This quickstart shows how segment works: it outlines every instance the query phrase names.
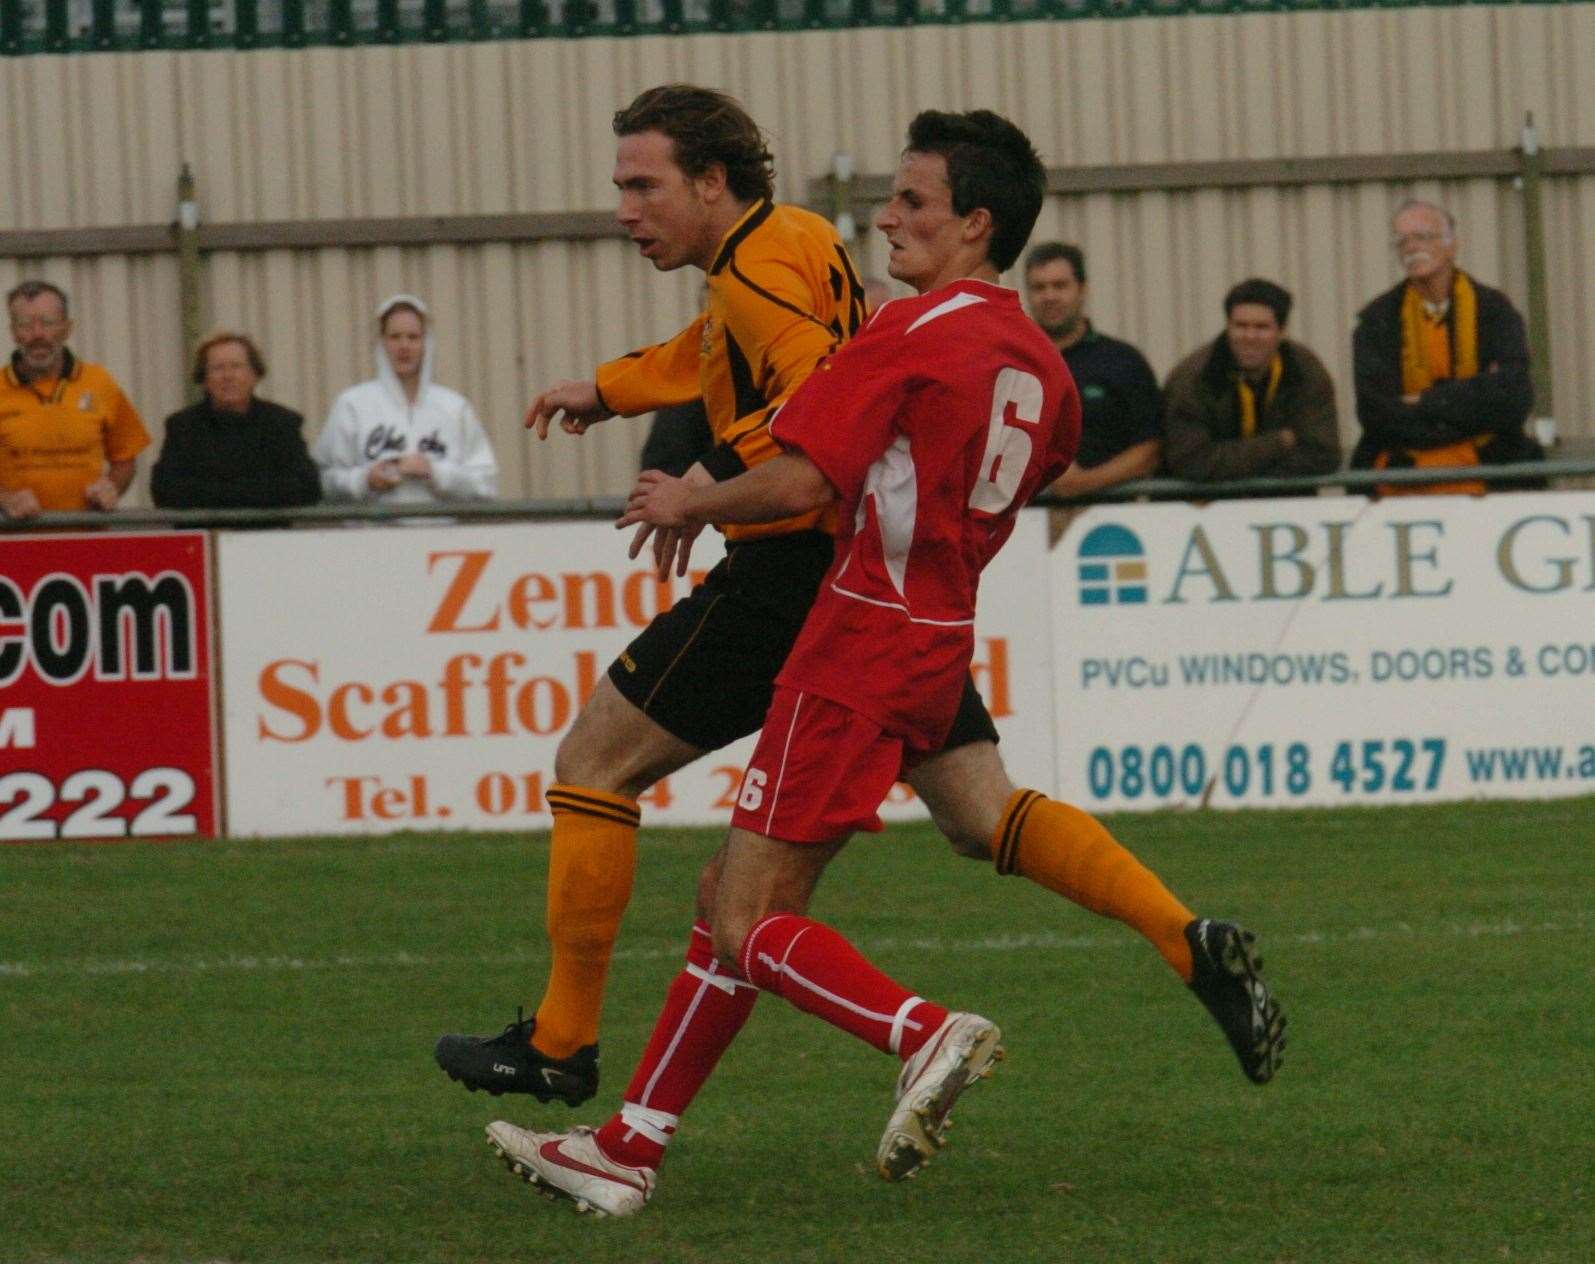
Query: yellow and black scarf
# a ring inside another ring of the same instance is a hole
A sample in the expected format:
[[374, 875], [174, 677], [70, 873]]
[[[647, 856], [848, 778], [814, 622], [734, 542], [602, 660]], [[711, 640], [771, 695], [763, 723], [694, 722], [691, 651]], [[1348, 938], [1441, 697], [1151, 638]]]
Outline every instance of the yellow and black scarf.
[[1401, 360], [1403, 393], [1419, 394], [1441, 379], [1464, 380], [1477, 376], [1478, 366], [1477, 292], [1469, 277], [1459, 269], [1453, 276], [1450, 315], [1450, 338], [1441, 343], [1442, 363], [1435, 363], [1440, 357], [1430, 351], [1435, 328], [1446, 325], [1444, 316], [1436, 321], [1426, 313], [1423, 299], [1417, 288], [1409, 283], [1404, 294], [1401, 311]]
[[[1407, 284], [1400, 311], [1402, 388], [1404, 394], [1419, 394], [1441, 380], [1466, 380], [1478, 373], [1478, 329], [1477, 292], [1470, 278], [1459, 269], [1453, 275], [1449, 314], [1435, 319], [1428, 311], [1416, 286]], [[1479, 465], [1479, 447], [1491, 437], [1487, 434], [1432, 448], [1406, 451], [1411, 467], [1442, 467]], [[1401, 487], [1382, 485], [1378, 490], [1381, 495], [1420, 494], [1483, 494], [1486, 485], [1476, 479], [1458, 482]], [[1381, 453], [1374, 459], [1374, 468], [1390, 468], [1390, 453]]]
[[[1245, 439], [1251, 438], [1256, 434], [1260, 412], [1256, 397], [1256, 391], [1243, 375], [1237, 372], [1235, 378], [1239, 404], [1241, 437]], [[1276, 396], [1283, 373], [1282, 357], [1276, 352], [1270, 363], [1261, 411], [1266, 411]]]

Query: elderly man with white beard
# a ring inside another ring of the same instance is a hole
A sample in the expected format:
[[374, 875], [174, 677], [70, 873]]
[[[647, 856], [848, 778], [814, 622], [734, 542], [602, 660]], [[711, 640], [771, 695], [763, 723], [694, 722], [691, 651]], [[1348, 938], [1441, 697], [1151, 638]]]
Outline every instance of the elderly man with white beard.
[[[1400, 283], [1368, 304], [1359, 315], [1353, 341], [1356, 410], [1363, 433], [1351, 459], [1353, 468], [1460, 467], [1539, 460], [1544, 452], [1523, 430], [1533, 402], [1524, 321], [1505, 294], [1481, 283], [1455, 265], [1459, 244], [1455, 217], [1439, 205], [1411, 199], [1400, 206], [1393, 219], [1392, 244], [1405, 275]], [[1415, 487], [1383, 487], [1381, 492], [1422, 491], [1478, 492], [1485, 489], [1482, 480], [1463, 480]], [[1512, 486], [1544, 486], [1539, 479]]]

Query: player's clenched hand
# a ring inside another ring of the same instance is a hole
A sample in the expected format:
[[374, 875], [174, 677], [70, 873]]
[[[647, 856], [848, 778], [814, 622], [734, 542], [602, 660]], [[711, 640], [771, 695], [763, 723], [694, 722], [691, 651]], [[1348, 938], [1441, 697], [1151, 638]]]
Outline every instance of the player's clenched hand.
[[627, 554], [634, 560], [651, 536], [657, 578], [668, 581], [673, 565], [676, 576], [686, 575], [693, 545], [705, 524], [688, 520], [685, 510], [692, 488], [714, 486], [715, 480], [701, 462], [695, 462], [678, 480], [656, 470], [643, 471], [629, 497], [627, 511], [617, 522], [617, 529], [634, 524], [639, 524]]
[[[626, 510], [615, 524], [618, 530], [633, 525], [638, 526], [628, 549], [628, 558], [636, 559], [646, 542], [653, 536], [656, 572], [661, 579], [669, 577], [662, 556], [669, 529], [655, 522], [649, 515], [648, 499], [658, 482], [677, 481], [656, 470], [644, 470], [629, 496]], [[670, 544], [670, 552], [675, 553], [674, 544]]]
[[[656, 574], [661, 582], [669, 579], [673, 560], [675, 573], [678, 577], [686, 575], [693, 546], [704, 525], [696, 522], [683, 527], [658, 529], [654, 537], [654, 547]], [[700, 460], [692, 464], [682, 475], [682, 482], [689, 487], [713, 487], [716, 481]], [[640, 548], [648, 527], [639, 528], [639, 537], [634, 542], [634, 548]]]
[[567, 433], [581, 435], [592, 425], [616, 415], [603, 406], [595, 381], [564, 380], [535, 397], [525, 417], [525, 428], [536, 430], [540, 439], [546, 439], [550, 424], [560, 413], [560, 426]]
[[[663, 514], [673, 518], [680, 516], [678, 511], [669, 507], [676, 500], [684, 499], [689, 484], [682, 480], [671, 479], [660, 471], [644, 471], [628, 500], [627, 510], [616, 523], [617, 530], [636, 523], [637, 528], [628, 550], [628, 558], [636, 559], [647, 541], [652, 537], [655, 572], [660, 581], [668, 580], [673, 565], [677, 576], [685, 575], [693, 543], [702, 528], [702, 523], [682, 523], [678, 525], [655, 522], [653, 514]], [[659, 482], [679, 483], [679, 491], [655, 491]]]
[[[617, 529], [641, 523], [652, 527], [677, 528], [692, 525], [686, 511], [693, 487], [687, 480], [670, 476], [658, 470], [647, 470], [642, 472], [628, 498], [626, 510], [616, 523]], [[635, 557], [643, 537], [639, 532], [640, 539], [634, 542], [631, 556]]]

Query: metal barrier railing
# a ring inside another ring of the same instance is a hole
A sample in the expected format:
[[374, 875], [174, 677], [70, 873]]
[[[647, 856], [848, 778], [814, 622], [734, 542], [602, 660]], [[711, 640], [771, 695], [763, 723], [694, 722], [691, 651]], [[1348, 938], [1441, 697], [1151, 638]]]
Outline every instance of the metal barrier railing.
[[1189, 500], [1198, 502], [1256, 496], [1306, 496], [1337, 492], [1374, 494], [1378, 488], [1392, 486], [1417, 488], [1460, 481], [1520, 485], [1526, 482], [1595, 477], [1595, 459], [1579, 458], [1497, 465], [1376, 470], [1345, 470], [1321, 476], [1268, 477], [1207, 483], [1168, 478], [1147, 478], [1104, 489], [1091, 495], [1070, 499], [1044, 498], [1046, 503], [1078, 505], [1146, 500]]
[[[615, 35], [827, 29], [1083, 18], [1417, 7], [1433, 0], [0, 0], [0, 54], [228, 48], [247, 49]], [[1590, 0], [1532, 0], [1536, 3], [1586, 3]]]
[[[623, 496], [395, 505], [319, 505], [287, 509], [176, 510], [151, 509], [118, 510], [112, 513], [47, 513], [19, 521], [0, 517], [0, 534], [88, 529], [108, 531], [142, 531], [154, 527], [214, 527], [316, 526], [345, 523], [378, 523], [421, 519], [459, 521], [539, 521], [560, 519], [617, 517], [626, 504]], [[1070, 507], [1141, 500], [1186, 500], [1203, 502], [1240, 497], [1320, 495], [1324, 492], [1369, 493], [1382, 486], [1422, 486], [1467, 480], [1496, 484], [1520, 484], [1527, 480], [1595, 478], [1595, 459], [1574, 459], [1491, 466], [1382, 470], [1349, 470], [1322, 476], [1253, 479], [1206, 483], [1167, 478], [1141, 479], [1079, 497], [1061, 498], [1043, 494], [1035, 503], [1044, 506]]]

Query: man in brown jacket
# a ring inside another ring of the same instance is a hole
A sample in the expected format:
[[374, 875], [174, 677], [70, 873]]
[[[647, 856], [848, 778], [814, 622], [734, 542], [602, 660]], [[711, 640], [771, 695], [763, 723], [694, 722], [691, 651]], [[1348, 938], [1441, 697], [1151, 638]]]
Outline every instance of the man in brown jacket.
[[1284, 337], [1293, 297], [1275, 282], [1252, 278], [1233, 287], [1224, 300], [1227, 328], [1216, 340], [1185, 357], [1170, 374], [1164, 386], [1166, 416], [1165, 463], [1171, 476], [1199, 481], [1327, 474], [1341, 466], [1341, 451], [1333, 383], [1321, 361], [1304, 346]]

